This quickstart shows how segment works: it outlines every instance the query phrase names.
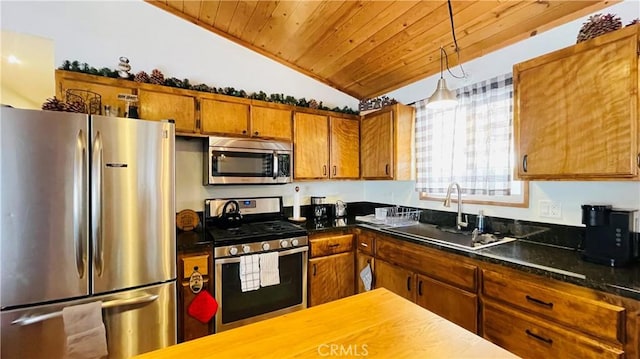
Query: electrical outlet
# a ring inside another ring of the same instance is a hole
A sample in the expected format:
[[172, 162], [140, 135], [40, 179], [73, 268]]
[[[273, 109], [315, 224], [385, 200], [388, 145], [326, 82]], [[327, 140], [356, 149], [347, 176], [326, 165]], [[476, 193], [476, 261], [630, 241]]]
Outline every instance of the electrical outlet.
[[550, 206], [549, 207], [549, 217], [552, 218], [562, 218], [562, 208], [561, 203], [557, 202], [551, 202]]
[[548, 200], [539, 200], [539, 217], [556, 218], [562, 218], [562, 209], [560, 203]]
[[540, 200], [539, 203], [539, 216], [542, 217], [549, 217], [550, 207], [551, 201], [544, 200]]

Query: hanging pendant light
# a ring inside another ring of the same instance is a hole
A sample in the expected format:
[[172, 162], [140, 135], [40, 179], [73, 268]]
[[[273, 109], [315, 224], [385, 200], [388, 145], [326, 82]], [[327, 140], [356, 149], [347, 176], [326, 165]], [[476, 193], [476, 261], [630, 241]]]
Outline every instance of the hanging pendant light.
[[457, 98], [455, 93], [447, 88], [446, 82], [443, 76], [443, 54], [444, 52], [446, 57], [445, 51], [441, 46], [440, 51], [440, 72], [441, 76], [437, 83], [436, 89], [432, 95], [427, 100], [426, 108], [433, 109], [445, 109], [453, 107], [457, 105]]

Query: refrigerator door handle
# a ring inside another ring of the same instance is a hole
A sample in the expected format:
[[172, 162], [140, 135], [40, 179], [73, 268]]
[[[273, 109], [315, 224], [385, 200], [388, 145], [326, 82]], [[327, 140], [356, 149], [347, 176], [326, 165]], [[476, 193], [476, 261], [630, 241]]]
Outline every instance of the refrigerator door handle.
[[93, 189], [92, 232], [92, 241], [96, 274], [97, 276], [101, 276], [104, 268], [104, 258], [102, 228], [102, 213], [103, 187], [102, 183], [103, 171], [103, 145], [100, 131], [97, 131], [93, 146]]
[[[153, 295], [149, 294], [142, 296], [133, 298], [125, 299], [117, 299], [102, 303], [102, 308], [105, 309], [129, 305], [136, 305], [148, 303], [155, 301], [160, 296], [156, 294]], [[41, 322], [62, 316], [62, 311], [57, 311], [44, 314], [32, 316], [25, 316], [15, 320], [10, 324], [17, 325], [24, 326], [33, 324]]]
[[74, 203], [73, 217], [74, 223], [74, 247], [75, 251], [76, 267], [79, 278], [83, 278], [85, 273], [86, 261], [84, 247], [86, 231], [85, 230], [85, 209], [84, 204], [86, 200], [85, 196], [86, 190], [86, 137], [83, 131], [80, 130], [77, 137], [76, 146], [74, 177], [74, 195], [73, 193]]

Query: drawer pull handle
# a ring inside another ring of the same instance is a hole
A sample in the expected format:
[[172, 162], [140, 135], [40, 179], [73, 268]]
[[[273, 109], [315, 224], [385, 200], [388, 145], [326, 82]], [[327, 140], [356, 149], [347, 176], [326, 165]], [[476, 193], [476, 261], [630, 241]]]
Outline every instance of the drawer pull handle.
[[411, 291], [411, 277], [410, 275], [407, 279], [407, 290], [410, 291]]
[[422, 287], [423, 281], [419, 281], [418, 286], [418, 295], [421, 296], [422, 296]]
[[542, 336], [536, 334], [532, 332], [528, 329], [526, 329], [525, 332], [527, 335], [528, 336], [534, 338], [538, 340], [546, 343], [550, 345], [554, 342], [553, 341], [551, 338], [546, 338]]
[[552, 309], [553, 307], [553, 303], [551, 302], [545, 302], [541, 300], [534, 298], [528, 295], [526, 295], [526, 300], [532, 303]]
[[330, 249], [331, 248], [334, 248], [340, 246], [340, 245], [339, 243], [335, 243], [333, 244], [329, 244]]
[[360, 245], [364, 247], [368, 247], [368, 244], [367, 244], [363, 242], [361, 242]]

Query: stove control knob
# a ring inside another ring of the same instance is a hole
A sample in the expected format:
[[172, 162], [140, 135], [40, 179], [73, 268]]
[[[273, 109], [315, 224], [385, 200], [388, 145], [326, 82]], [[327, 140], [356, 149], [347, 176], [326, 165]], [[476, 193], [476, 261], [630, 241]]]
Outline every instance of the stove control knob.
[[243, 245], [242, 248], [243, 253], [250, 253], [251, 251], [251, 250], [250, 246], [246, 245]]
[[280, 243], [280, 247], [283, 248], [287, 248], [289, 246], [289, 242], [286, 240], [281, 240]]
[[295, 246], [299, 245], [299, 243], [298, 239], [292, 239], [291, 241], [291, 245], [295, 247]]
[[230, 255], [234, 256], [238, 254], [238, 248], [234, 247], [230, 247], [228, 251]]
[[266, 251], [270, 249], [270, 244], [265, 242], [266, 243], [262, 243], [261, 248], [262, 246], [262, 249]]

